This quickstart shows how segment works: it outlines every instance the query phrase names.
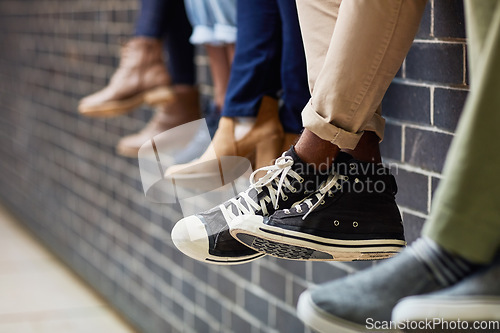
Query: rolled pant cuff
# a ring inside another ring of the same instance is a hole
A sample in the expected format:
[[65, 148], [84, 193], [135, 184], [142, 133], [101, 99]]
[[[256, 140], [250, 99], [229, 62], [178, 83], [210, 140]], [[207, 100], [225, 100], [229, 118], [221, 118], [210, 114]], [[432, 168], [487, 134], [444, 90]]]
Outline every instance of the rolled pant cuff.
[[315, 134], [322, 139], [328, 141], [342, 149], [355, 149], [363, 133], [362, 131], [358, 133], [352, 133], [338, 127], [330, 123], [314, 110], [310, 102], [309, 101], [302, 112], [302, 116], [303, 126]]

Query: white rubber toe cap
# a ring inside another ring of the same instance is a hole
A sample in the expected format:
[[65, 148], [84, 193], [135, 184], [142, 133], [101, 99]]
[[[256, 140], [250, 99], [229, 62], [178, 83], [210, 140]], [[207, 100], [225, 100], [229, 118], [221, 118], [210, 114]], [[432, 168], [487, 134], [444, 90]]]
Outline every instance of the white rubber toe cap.
[[204, 223], [196, 216], [190, 216], [180, 220], [174, 227], [171, 234], [173, 242], [180, 251], [191, 258], [201, 261], [205, 261], [208, 256], [209, 258], [209, 241], [207, 232]]

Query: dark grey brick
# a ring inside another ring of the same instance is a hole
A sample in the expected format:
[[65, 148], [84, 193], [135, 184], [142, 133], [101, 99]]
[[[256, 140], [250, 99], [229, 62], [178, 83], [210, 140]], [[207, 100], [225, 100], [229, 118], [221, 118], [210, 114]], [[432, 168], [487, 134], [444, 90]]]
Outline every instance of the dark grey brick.
[[222, 322], [222, 308], [220, 300], [221, 299], [215, 298], [210, 297], [212, 296], [206, 295], [205, 300], [205, 307], [208, 313], [213, 317], [215, 321], [220, 322], [218, 323]]
[[429, 1], [426, 6], [419, 29], [417, 33], [416, 38], [430, 38], [431, 26], [431, 2]]
[[183, 281], [182, 286], [182, 292], [186, 298], [190, 299], [191, 301], [195, 302], [196, 290], [193, 285], [187, 282], [188, 281]]
[[333, 280], [339, 278], [346, 276], [348, 274], [347, 271], [334, 266], [327, 263], [318, 263], [313, 266], [313, 282], [318, 284]]
[[249, 290], [245, 290], [245, 309], [251, 314], [262, 322], [267, 324], [269, 316], [269, 307], [268, 300], [256, 295]]
[[207, 265], [197, 262], [195, 262], [193, 272], [196, 277], [201, 281], [205, 282], [208, 281], [208, 269]]
[[394, 125], [387, 122], [385, 128], [384, 138], [380, 146], [382, 156], [385, 158], [388, 158], [400, 161], [402, 157], [401, 155], [402, 135], [402, 127], [399, 125]]
[[276, 327], [279, 332], [296, 333], [303, 333], [305, 328], [302, 322], [297, 318], [295, 314], [292, 314], [284, 310], [277, 306], [276, 313], [277, 311], [276, 318]]
[[423, 219], [414, 215], [405, 213], [404, 215], [403, 213], [403, 220], [405, 233], [405, 237], [408, 244], [410, 244], [415, 240], [420, 237], [421, 230], [425, 221], [425, 219]]
[[299, 296], [300, 298], [301, 293], [307, 289], [307, 287], [304, 283], [296, 282], [298, 281], [293, 281], [292, 287], [293, 285], [292, 296], [293, 294], [292, 302], [291, 306], [296, 306], [298, 301]]
[[451, 38], [465, 38], [465, 27], [464, 8], [462, 0], [436, 0], [434, 3], [435, 18], [434, 23], [434, 36], [440, 38], [440, 37]]
[[383, 100], [382, 107], [383, 115], [392, 118], [403, 121], [425, 124], [430, 124], [430, 93], [429, 88], [396, 83], [390, 84], [390, 86]]
[[406, 74], [409, 79], [458, 85], [464, 84], [464, 61], [463, 50], [464, 46], [460, 44], [428, 43], [414, 43], [409, 52], [406, 59]]
[[231, 269], [231, 270], [247, 280], [250, 281], [252, 277], [252, 264], [250, 263], [246, 263], [248, 264], [236, 265], [232, 266]]
[[440, 128], [451, 131], [455, 131], [466, 100], [469, 91], [448, 89], [436, 88], [434, 94], [434, 124]]
[[285, 269], [294, 275], [304, 278], [306, 277], [306, 271], [305, 262], [286, 260], [280, 260], [276, 262], [279, 266]]
[[431, 195], [433, 199], [435, 193], [437, 189], [439, 184], [440, 184], [440, 179], [435, 177], [432, 177], [431, 180]]
[[285, 289], [284, 276], [264, 266], [261, 266], [260, 271], [260, 283], [261, 287], [272, 295], [276, 296], [278, 299], [285, 300]]
[[398, 204], [422, 212], [427, 212], [428, 183], [428, 177], [420, 174], [399, 169], [395, 175], [398, 186], [398, 192], [396, 199]]
[[[194, 320], [194, 328], [196, 332], [204, 333], [205, 332], [210, 332], [210, 325], [205, 321], [199, 317], [195, 315]], [[165, 332], [164, 330], [163, 332]]]
[[355, 261], [351, 262], [347, 262], [346, 265], [347, 265], [354, 269], [358, 270], [362, 270], [372, 266], [373, 262], [371, 261]]
[[222, 295], [230, 300], [231, 300], [235, 301], [236, 297], [236, 287], [235, 282], [223, 275], [219, 274], [217, 277], [216, 287]]
[[252, 333], [252, 326], [249, 322], [242, 318], [238, 315], [234, 313], [233, 313], [231, 317], [231, 325], [232, 331], [236, 332], [247, 333]]
[[412, 128], [406, 128], [405, 133], [405, 162], [414, 165], [419, 166], [430, 171], [441, 172], [447, 153], [453, 137], [452, 135], [441, 133]]

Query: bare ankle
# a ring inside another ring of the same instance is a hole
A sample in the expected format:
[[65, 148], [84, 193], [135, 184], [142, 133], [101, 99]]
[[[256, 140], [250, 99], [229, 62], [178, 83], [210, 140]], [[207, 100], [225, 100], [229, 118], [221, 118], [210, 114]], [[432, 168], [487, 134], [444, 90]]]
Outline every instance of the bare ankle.
[[369, 131], [365, 131], [362, 136], [358, 144], [354, 150], [342, 149], [342, 151], [348, 153], [358, 160], [363, 162], [376, 163], [381, 163], [381, 157], [379, 145], [380, 140], [376, 133]]
[[327, 141], [320, 138], [312, 132], [306, 129], [305, 129], [295, 146], [295, 151], [302, 161], [315, 166], [317, 170], [321, 171], [329, 168], [333, 161], [340, 151], [339, 147]]

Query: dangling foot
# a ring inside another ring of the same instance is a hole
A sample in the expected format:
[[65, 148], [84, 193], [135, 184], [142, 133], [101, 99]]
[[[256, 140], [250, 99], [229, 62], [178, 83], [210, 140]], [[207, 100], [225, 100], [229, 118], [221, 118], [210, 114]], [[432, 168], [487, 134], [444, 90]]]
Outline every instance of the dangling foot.
[[77, 107], [81, 114], [91, 117], [108, 117], [121, 115], [131, 111], [144, 103], [155, 105], [172, 101], [174, 96], [171, 90], [171, 79], [166, 70], [162, 54], [161, 42], [157, 39], [144, 37], [134, 37], [122, 49], [120, 65], [105, 88], [93, 94], [82, 99]]

